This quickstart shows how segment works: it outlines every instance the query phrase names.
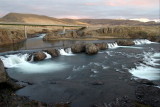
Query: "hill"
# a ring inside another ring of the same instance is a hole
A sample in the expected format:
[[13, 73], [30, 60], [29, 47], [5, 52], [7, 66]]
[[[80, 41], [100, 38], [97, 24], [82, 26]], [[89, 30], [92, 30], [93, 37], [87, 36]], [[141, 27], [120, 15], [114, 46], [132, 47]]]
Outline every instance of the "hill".
[[143, 22], [131, 20], [122, 20], [118, 19], [120, 20], [114, 19], [65, 19], [67, 18], [60, 19], [46, 16], [42, 15], [30, 14], [14, 13], [10, 13], [4, 16], [5, 17], [0, 18], [0, 22], [12, 22], [27, 23], [31, 23], [48, 24], [74, 24], [81, 25], [79, 24], [92, 25], [99, 25], [103, 26], [103, 25], [105, 26], [110, 25], [108, 26], [113, 25], [121, 25], [138, 26], [140, 25], [145, 26], [149, 26], [160, 25], [160, 23], [152, 22], [154, 21], [150, 22]]
[[[68, 21], [63, 20], [55, 18], [42, 15], [28, 14], [14, 13], [10, 13], [6, 15], [0, 19], [0, 22], [13, 22], [28, 23], [32, 23], [47, 24], [73, 24]], [[81, 24], [77, 21], [74, 21], [73, 25], [74, 24]]]

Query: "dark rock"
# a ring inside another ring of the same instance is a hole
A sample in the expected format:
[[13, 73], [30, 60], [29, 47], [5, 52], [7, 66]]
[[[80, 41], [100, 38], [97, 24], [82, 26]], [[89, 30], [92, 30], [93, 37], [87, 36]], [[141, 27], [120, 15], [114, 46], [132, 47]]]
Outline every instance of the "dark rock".
[[52, 56], [52, 57], [56, 57], [60, 55], [58, 54], [60, 54], [58, 50], [54, 49], [46, 49], [48, 50], [43, 50], [46, 52]]
[[93, 85], [104, 85], [104, 82], [100, 81], [96, 81], [91, 84]]
[[9, 85], [11, 89], [16, 91], [17, 90], [23, 88], [24, 86], [17, 84], [13, 81], [10, 79], [5, 83]]
[[8, 80], [7, 73], [5, 71], [4, 65], [1, 59], [0, 60], [0, 83], [5, 82]]
[[153, 85], [157, 85], [152, 82], [152, 81], [145, 79], [136, 79], [135, 81], [140, 84]]
[[27, 59], [27, 61], [31, 61], [33, 56], [31, 53]]
[[108, 48], [108, 45], [105, 43], [97, 43], [95, 44], [99, 49], [100, 50], [104, 50]]
[[95, 44], [89, 43], [91, 44], [86, 44], [85, 48], [85, 52], [90, 55], [95, 54], [97, 54], [99, 49], [98, 48]]
[[136, 44], [132, 41], [130, 40], [129, 40], [118, 40], [116, 41], [119, 46], [131, 46]]
[[46, 55], [42, 52], [37, 52], [33, 54], [34, 56], [33, 60], [34, 58], [34, 61], [40, 61], [45, 59], [46, 57]]
[[135, 91], [136, 98], [138, 99], [138, 102], [145, 104], [150, 105], [154, 107], [159, 107], [160, 103], [160, 88], [155, 87], [151, 86], [142, 85], [138, 87], [137, 88]]
[[78, 53], [85, 52], [85, 44], [83, 43], [79, 44], [76, 44], [72, 45], [71, 50], [73, 53]]

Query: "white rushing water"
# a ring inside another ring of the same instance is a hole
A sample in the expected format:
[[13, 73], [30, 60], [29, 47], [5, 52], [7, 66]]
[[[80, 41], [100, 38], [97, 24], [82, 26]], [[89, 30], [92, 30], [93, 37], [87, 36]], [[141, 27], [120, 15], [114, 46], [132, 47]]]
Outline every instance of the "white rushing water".
[[67, 50], [67, 52], [63, 49], [59, 49], [60, 54], [66, 56], [73, 56], [75, 54], [72, 53], [70, 48], [65, 49]]
[[146, 39], [138, 39], [133, 41], [135, 44], [136, 45], [149, 44], [154, 43]]
[[40, 36], [36, 38], [41, 38], [41, 39], [47, 34], [39, 34]]
[[144, 63], [142, 63], [134, 68], [130, 69], [129, 72], [134, 76], [140, 78], [151, 80], [160, 80], [160, 69], [155, 66], [160, 65], [160, 64], [156, 62], [160, 61], [160, 53], [144, 53]]
[[[64, 63], [49, 61], [37, 62], [27, 61], [27, 60], [29, 56], [29, 54], [14, 54], [16, 55], [12, 55], [0, 56], [0, 58], [3, 62], [5, 67], [8, 68], [13, 68], [18, 69], [15, 71], [19, 72], [18, 71], [20, 72], [27, 73], [39, 73], [54, 72], [61, 70], [62, 70], [68, 67], [70, 65], [68, 65]], [[45, 52], [43, 53], [45, 53], [47, 57], [45, 58], [47, 59], [51, 58], [51, 56]], [[33, 59], [34, 58], [30, 59], [33, 60]]]
[[17, 55], [12, 55], [0, 56], [0, 58], [3, 62], [5, 67], [7, 68], [11, 68], [16, 67], [21, 63], [26, 63], [27, 62], [27, 58], [30, 56], [27, 54], [23, 54], [25, 55], [19, 54], [15, 54]]
[[50, 59], [52, 56], [46, 52], [43, 52], [46, 56], [45, 60], [46, 59]]
[[117, 43], [115, 42], [113, 43], [108, 43], [108, 48], [112, 49], [115, 48], [119, 47]]

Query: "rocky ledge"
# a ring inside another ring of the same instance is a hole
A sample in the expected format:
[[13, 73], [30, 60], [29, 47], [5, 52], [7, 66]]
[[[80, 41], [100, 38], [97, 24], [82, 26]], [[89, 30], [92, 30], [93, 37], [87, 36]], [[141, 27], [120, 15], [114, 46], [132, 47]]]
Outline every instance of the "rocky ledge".
[[0, 45], [6, 45], [20, 42], [24, 41], [26, 39], [24, 33], [24, 31], [22, 30], [18, 30], [4, 29], [0, 29]]

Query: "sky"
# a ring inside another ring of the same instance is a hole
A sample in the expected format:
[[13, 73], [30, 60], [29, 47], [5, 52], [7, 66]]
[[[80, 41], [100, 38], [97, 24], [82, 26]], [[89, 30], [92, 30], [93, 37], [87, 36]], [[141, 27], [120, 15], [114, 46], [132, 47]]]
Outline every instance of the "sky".
[[91, 18], [100, 19], [104, 18], [111, 19], [148, 19], [152, 20], [155, 19], [159, 19], [160, 6], [160, 0], [0, 0], [0, 17], [1, 17], [11, 12], [20, 13], [28, 13], [44, 15], [59, 18], [71, 18], [75, 19], [82, 18]]

